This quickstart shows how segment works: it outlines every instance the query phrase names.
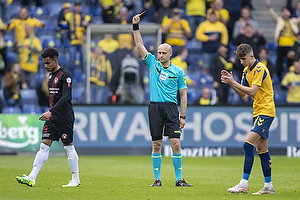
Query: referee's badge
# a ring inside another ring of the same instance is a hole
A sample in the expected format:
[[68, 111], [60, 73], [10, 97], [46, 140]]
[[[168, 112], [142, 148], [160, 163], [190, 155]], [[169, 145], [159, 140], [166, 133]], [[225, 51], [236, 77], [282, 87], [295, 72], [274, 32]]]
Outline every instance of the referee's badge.
[[168, 75], [168, 73], [162, 72], [161, 71], [159, 79], [162, 81], [165, 81], [167, 79]]

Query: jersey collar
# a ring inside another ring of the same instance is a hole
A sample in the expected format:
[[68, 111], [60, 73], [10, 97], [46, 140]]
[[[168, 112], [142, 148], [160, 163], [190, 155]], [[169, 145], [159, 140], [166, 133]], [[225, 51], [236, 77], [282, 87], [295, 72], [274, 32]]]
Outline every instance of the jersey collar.
[[160, 62], [161, 67], [165, 70], [169, 69], [173, 64], [170, 60], [170, 64], [169, 67], [165, 68], [163, 67], [161, 63]]
[[253, 64], [249, 69], [250, 69], [250, 71], [256, 66], [259, 61], [257, 58], [256, 60]]

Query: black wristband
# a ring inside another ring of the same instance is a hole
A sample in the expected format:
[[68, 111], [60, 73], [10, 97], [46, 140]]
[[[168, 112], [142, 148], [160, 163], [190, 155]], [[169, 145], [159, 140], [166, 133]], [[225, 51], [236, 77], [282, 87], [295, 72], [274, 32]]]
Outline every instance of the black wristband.
[[185, 114], [184, 116], [180, 116], [180, 118], [186, 119], [186, 118]]
[[139, 24], [133, 24], [133, 28], [134, 32], [135, 30], [139, 30]]

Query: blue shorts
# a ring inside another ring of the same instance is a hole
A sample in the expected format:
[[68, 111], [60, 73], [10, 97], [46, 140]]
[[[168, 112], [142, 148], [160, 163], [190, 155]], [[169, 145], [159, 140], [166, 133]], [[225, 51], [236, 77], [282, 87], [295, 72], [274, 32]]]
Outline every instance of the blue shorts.
[[263, 137], [264, 139], [268, 139], [269, 135], [269, 129], [271, 125], [273, 120], [274, 120], [274, 117], [267, 116], [263, 115], [259, 115], [253, 118], [253, 125], [251, 131], [257, 133]]

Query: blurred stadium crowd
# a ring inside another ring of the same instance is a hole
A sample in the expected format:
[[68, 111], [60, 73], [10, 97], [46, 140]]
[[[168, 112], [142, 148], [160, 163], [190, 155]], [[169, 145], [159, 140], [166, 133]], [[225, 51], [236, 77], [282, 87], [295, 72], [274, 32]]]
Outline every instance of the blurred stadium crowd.
[[[147, 10], [140, 20], [142, 24], [157, 24], [161, 26], [163, 42], [171, 44], [173, 48], [172, 62], [182, 68], [187, 73], [188, 95], [188, 105], [244, 105], [251, 104], [251, 98], [247, 97], [242, 99], [230, 88], [220, 82], [220, 70], [225, 69], [233, 72], [236, 80], [241, 80], [243, 67], [232, 53], [238, 44], [247, 43], [253, 47], [255, 56], [269, 68], [273, 80], [275, 104], [280, 105], [294, 105], [300, 103], [299, 48], [300, 40], [299, 23], [300, 2], [292, 6], [292, 0], [287, 0], [285, 6], [278, 15], [272, 8], [270, 0], [266, 0], [266, 11], [269, 10], [270, 16], [276, 24], [275, 35], [278, 30], [278, 42], [267, 41], [264, 36], [259, 23], [252, 14], [253, 6], [251, 0], [101, 0], [63, 1], [53, 0], [49, 1], [41, 0], [30, 1], [12, 0], [2, 0], [0, 4], [0, 87], [1, 107], [2, 113], [40, 113], [48, 109], [47, 73], [44, 67], [40, 54], [44, 48], [51, 47], [57, 48], [60, 52], [59, 65], [68, 68], [73, 76], [73, 104], [86, 104], [86, 79], [90, 78], [90, 94], [89, 98], [91, 104], [147, 104], [149, 100], [148, 69], [134, 46], [132, 34], [124, 33], [106, 33], [91, 39], [90, 70], [90, 77], [86, 77], [86, 63], [87, 59], [86, 44], [86, 29], [89, 24], [118, 24], [122, 25], [131, 24], [131, 19], [134, 14]], [[156, 49], [156, 37], [150, 35], [143, 38], [146, 48], [155, 55]]]

